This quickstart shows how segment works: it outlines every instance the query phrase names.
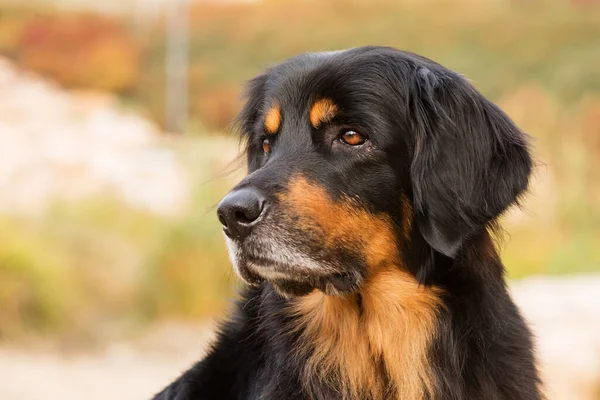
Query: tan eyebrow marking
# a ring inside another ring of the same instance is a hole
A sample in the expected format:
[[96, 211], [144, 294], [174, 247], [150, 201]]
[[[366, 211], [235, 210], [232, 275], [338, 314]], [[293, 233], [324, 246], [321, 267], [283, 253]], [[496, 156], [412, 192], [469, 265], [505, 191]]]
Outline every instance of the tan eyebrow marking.
[[313, 105], [310, 110], [309, 117], [311, 123], [313, 127], [317, 128], [323, 123], [331, 121], [335, 116], [339, 110], [337, 106], [331, 99], [327, 98], [323, 98], [316, 101]]
[[266, 132], [271, 135], [276, 133], [279, 129], [281, 122], [281, 113], [280, 108], [278, 104], [273, 104], [275, 105], [271, 106], [265, 115], [265, 119], [264, 124]]

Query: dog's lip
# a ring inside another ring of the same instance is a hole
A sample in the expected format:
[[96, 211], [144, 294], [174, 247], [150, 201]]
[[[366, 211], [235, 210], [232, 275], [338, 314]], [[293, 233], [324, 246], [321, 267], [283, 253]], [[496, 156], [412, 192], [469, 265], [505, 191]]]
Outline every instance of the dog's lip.
[[285, 264], [280, 261], [273, 260], [268, 257], [257, 255], [250, 252], [242, 251], [237, 261], [240, 267], [240, 273], [244, 280], [260, 280], [281, 279], [298, 280], [298, 278], [302, 273], [294, 268], [293, 264]]
[[248, 263], [257, 268], [271, 268], [277, 267], [282, 268], [286, 268], [287, 266], [278, 261], [273, 260], [267, 257], [261, 255], [257, 255], [250, 253], [244, 253], [244, 257]]
[[246, 259], [244, 263], [245, 267], [249, 270], [251, 274], [259, 277], [260, 279], [269, 281], [274, 280], [281, 280], [301, 282], [305, 282], [314, 281], [322, 279], [345, 280], [350, 274], [346, 272], [341, 272], [324, 270], [318, 271], [298, 268], [293, 264], [285, 264], [262, 256], [256, 257], [251, 256]]
[[293, 266], [291, 265], [284, 264], [280, 262], [272, 260], [266, 257], [246, 256], [244, 263], [247, 269], [251, 271], [255, 275], [257, 275], [263, 279], [275, 278], [273, 276], [278, 276], [280, 278], [292, 278], [299, 272], [293, 270]]
[[243, 259], [238, 262], [239, 267], [238, 272], [239, 276], [247, 283], [254, 286], [258, 286], [265, 281], [275, 285], [294, 283], [304, 285], [308, 285], [314, 289], [320, 290], [328, 294], [339, 295], [352, 292], [360, 285], [360, 279], [356, 275], [349, 271], [319, 270], [320, 271], [295, 268], [293, 264], [286, 264], [272, 260], [267, 257], [246, 255]]
[[242, 279], [248, 283], [256, 285], [266, 280], [272, 279], [275, 274], [281, 277], [293, 274], [289, 271], [287, 266], [263, 256], [259, 256], [242, 248], [237, 255], [238, 274]]
[[240, 266], [236, 270], [238, 276], [244, 281], [252, 285], [257, 285], [266, 280], [260, 276], [254, 269], [249, 267], [248, 263], [245, 262], [241, 263], [238, 262]]
[[333, 281], [341, 283], [346, 280], [346, 273], [340, 270], [319, 262], [313, 261], [319, 264], [319, 268], [310, 268], [303, 264], [302, 261], [295, 262], [294, 258], [284, 258], [278, 257], [276, 253], [271, 254], [270, 252], [274, 251], [272, 245], [262, 242], [259, 236], [252, 234], [241, 241], [236, 241], [236, 246], [237, 250], [235, 254], [238, 274], [243, 280], [251, 284], [258, 284], [264, 281], [274, 282], [281, 281], [304, 283], [310, 282], [315, 284], [326, 281]]
[[244, 240], [237, 242], [239, 251], [238, 255], [241, 261], [256, 268], [271, 268], [275, 267], [280, 268], [286, 268], [289, 267], [280, 261], [282, 260], [277, 260], [273, 257], [266, 256], [264, 251], [260, 251], [265, 247], [255, 238], [249, 237]]

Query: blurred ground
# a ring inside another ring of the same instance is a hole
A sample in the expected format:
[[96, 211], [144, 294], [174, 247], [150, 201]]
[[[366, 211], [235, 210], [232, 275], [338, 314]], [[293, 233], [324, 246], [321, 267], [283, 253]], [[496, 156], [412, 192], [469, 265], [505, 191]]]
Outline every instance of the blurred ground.
[[[4, 400], [35, 400], [48, 399], [75, 400], [79, 399], [96, 400], [105, 399], [120, 400], [147, 399], [201, 357], [211, 337], [211, 325], [190, 325], [172, 324], [151, 328], [141, 337], [112, 344], [102, 351], [71, 354], [53, 349], [37, 349], [0, 346], [0, 398]], [[538, 352], [549, 400], [598, 400], [600, 393], [600, 292], [600, 275], [586, 275], [567, 278], [532, 278], [513, 284], [512, 289], [515, 299], [531, 325], [537, 338]]]
[[512, 285], [512, 295], [530, 324], [536, 337], [539, 360], [549, 400], [566, 400], [577, 399], [596, 400], [600, 399], [600, 289], [600, 274], [568, 277], [534, 277], [525, 279]]
[[47, 399], [78, 400], [82, 399], [91, 400], [111, 399], [118, 400], [148, 399], [163, 386], [201, 357], [211, 333], [210, 326], [173, 324], [161, 326], [149, 331], [144, 337], [124, 342], [114, 343], [102, 351], [69, 353], [46, 348], [41, 349], [0, 347], [0, 398], [4, 400], [36, 400]]

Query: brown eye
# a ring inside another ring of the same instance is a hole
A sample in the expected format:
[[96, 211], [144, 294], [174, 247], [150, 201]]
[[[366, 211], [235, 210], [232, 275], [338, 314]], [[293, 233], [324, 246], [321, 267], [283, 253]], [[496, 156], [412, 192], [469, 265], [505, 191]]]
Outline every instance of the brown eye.
[[356, 146], [364, 144], [366, 140], [366, 138], [355, 131], [350, 130], [342, 133], [340, 139], [345, 143], [352, 146]]
[[262, 144], [263, 150], [265, 154], [269, 154], [271, 149], [271, 144], [269, 140], [270, 139], [264, 138]]

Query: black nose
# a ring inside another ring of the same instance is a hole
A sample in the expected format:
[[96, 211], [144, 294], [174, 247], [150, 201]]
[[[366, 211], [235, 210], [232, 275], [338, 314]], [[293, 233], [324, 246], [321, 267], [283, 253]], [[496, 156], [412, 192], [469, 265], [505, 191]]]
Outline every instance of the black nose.
[[242, 188], [231, 192], [224, 197], [217, 208], [217, 212], [219, 220], [223, 226], [225, 234], [231, 238], [243, 238], [248, 236], [259, 217], [263, 212], [265, 208], [265, 201], [263, 196], [255, 190], [247, 188]]

